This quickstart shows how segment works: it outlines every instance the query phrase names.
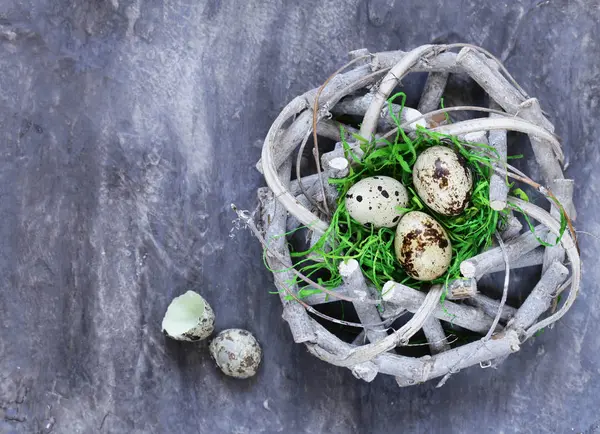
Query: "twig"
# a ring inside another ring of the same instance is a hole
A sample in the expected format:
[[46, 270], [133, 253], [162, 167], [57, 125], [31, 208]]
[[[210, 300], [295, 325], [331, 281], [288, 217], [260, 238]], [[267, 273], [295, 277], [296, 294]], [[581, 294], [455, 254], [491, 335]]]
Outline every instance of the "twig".
[[565, 280], [568, 274], [568, 269], [559, 262], [554, 262], [543, 275], [523, 304], [518, 310], [512, 320], [508, 323], [507, 328], [514, 330], [521, 336], [525, 336], [527, 330], [536, 320], [542, 313], [549, 309], [552, 301], [558, 288]]
[[[302, 280], [312, 286], [313, 288], [321, 290], [329, 295], [348, 302], [360, 301], [364, 303], [375, 304], [380, 304], [379, 300], [352, 298], [328, 289], [320, 285], [296, 270], [291, 262], [286, 260], [280, 253], [271, 248], [256, 226], [256, 225], [249, 216], [232, 204], [232, 208], [237, 214], [240, 219], [243, 220], [251, 231], [257, 238], [265, 250], [278, 260], [285, 269], [288, 269]], [[307, 304], [305, 303], [298, 299], [299, 303]]]
[[422, 119], [427, 119], [432, 118], [439, 115], [457, 111], [472, 111], [486, 113], [493, 113], [502, 116], [513, 118], [514, 116], [508, 114], [499, 110], [492, 109], [483, 107], [473, 106], [455, 106], [453, 107], [448, 107], [441, 109], [431, 111], [423, 114], [419, 117], [412, 118], [410, 121], [403, 122], [400, 126], [389, 131], [382, 136], [383, 139], [386, 139], [397, 133], [396, 132], [400, 129], [405, 129], [409, 128], [411, 123], [415, 123]]
[[443, 94], [448, 80], [449, 74], [446, 72], [429, 72], [417, 109], [419, 112], [424, 113], [438, 109]]
[[505, 303], [506, 303], [510, 278], [510, 267], [509, 258], [505, 248], [504, 243], [498, 232], [494, 233], [496, 238], [502, 251], [503, 258], [505, 265], [505, 276], [503, 288], [503, 293], [499, 305], [498, 310], [494, 319], [493, 323], [485, 337], [484, 340], [488, 340], [492, 335], [501, 318], [503, 310]]
[[[478, 279], [495, 267], [503, 263], [504, 250], [498, 247], [491, 249], [462, 262], [459, 269], [464, 277], [473, 277]], [[505, 249], [511, 263], [516, 262], [520, 257], [534, 249], [540, 245], [538, 238], [541, 238], [548, 233], [548, 229], [541, 224], [535, 228], [535, 234], [531, 232], [526, 232], [514, 240], [506, 243]]]
[[[488, 317], [484, 312], [475, 308], [451, 302], [446, 300], [443, 304], [439, 303], [439, 299], [432, 313], [436, 318], [482, 334], [486, 333], [492, 324], [492, 318]], [[384, 285], [382, 292], [382, 297], [384, 301], [401, 306], [411, 312], [416, 313], [420, 311], [421, 305], [426, 298], [425, 294], [407, 286], [391, 281]], [[434, 285], [429, 291], [438, 290], [438, 287]]]
[[[560, 179], [554, 181], [552, 187], [552, 191], [555, 195], [557, 199], [561, 204], [572, 203], [574, 184], [573, 180]], [[545, 272], [554, 261], [564, 262], [565, 253], [564, 249], [559, 245], [551, 247], [546, 247], [544, 254], [544, 259], [542, 268], [542, 272]], [[553, 202], [550, 213], [555, 219], [560, 219], [561, 210]], [[550, 243], [554, 241], [552, 235], [549, 235], [545, 240]]]
[[465, 279], [456, 279], [450, 282], [447, 286], [447, 300], [460, 300], [470, 298], [477, 294], [477, 283], [476, 279], [470, 278]]
[[506, 224], [501, 228], [501, 236], [504, 241], [509, 241], [517, 237], [520, 233], [523, 227], [522, 223], [520, 222], [518, 218], [514, 216], [514, 212], [510, 209]]
[[[355, 58], [340, 68], [327, 78], [325, 82], [319, 88], [315, 96], [313, 107], [313, 122], [312, 126], [314, 147], [313, 149], [317, 171], [317, 175], [321, 173], [320, 159], [319, 152], [317, 132], [317, 125], [318, 119], [317, 119], [319, 107], [319, 98], [324, 89], [333, 78], [352, 65], [362, 59], [370, 57], [369, 55]], [[325, 214], [330, 217], [330, 213], [327, 201], [324, 202]], [[323, 196], [325, 196], [325, 189], [323, 179], [319, 177]], [[298, 174], [298, 180], [302, 177]]]
[[[342, 261], [339, 265], [339, 271], [345, 284], [348, 293], [361, 298], [365, 298], [371, 294], [361, 270], [358, 261], [352, 259], [345, 262]], [[375, 323], [382, 320], [375, 305], [358, 302], [354, 302], [353, 305], [359, 318], [362, 323]], [[385, 329], [383, 325], [377, 327], [366, 329], [367, 336], [371, 342], [375, 342], [388, 336]]]
[[[540, 246], [531, 251], [520, 256], [517, 261], [511, 262], [511, 270], [536, 266], [542, 265], [545, 247]], [[505, 270], [504, 263], [503, 263], [491, 268], [487, 270], [487, 274], [496, 273]]]
[[[580, 287], [581, 277], [581, 261], [579, 255], [579, 251], [576, 240], [571, 236], [575, 230], [564, 233], [560, 241], [567, 254], [571, 264], [572, 278], [571, 289], [563, 305], [557, 312], [528, 328], [525, 335], [525, 339], [529, 338], [541, 329], [557, 321], [570, 309], [576, 298]], [[531, 217], [537, 220], [547, 226], [551, 232], [558, 236], [560, 233], [560, 223], [547, 212], [541, 208], [535, 205], [517, 198], [509, 197], [509, 201], [518, 206]]]
[[[500, 211], [506, 207], [506, 202], [509, 189], [508, 184], [505, 177], [501, 177], [498, 173], [492, 173], [490, 180], [489, 194], [490, 206], [493, 210]], [[495, 130], [489, 132], [489, 145], [496, 150], [498, 159], [500, 161], [494, 161], [492, 164], [496, 167], [500, 168], [506, 163], [507, 157], [507, 130]], [[497, 109], [500, 107], [492, 100], [490, 104], [491, 108]], [[494, 113], [490, 113], [490, 117], [496, 117], [500, 115]]]
[[[313, 198], [313, 195], [308, 194], [304, 186], [302, 181], [301, 170], [301, 159], [303, 155], [305, 147], [310, 136], [311, 131], [309, 130], [306, 134], [304, 139], [302, 142], [297, 155], [296, 166], [296, 176], [300, 190], [306, 199], [314, 206], [322, 212], [328, 214], [327, 208], [322, 208], [320, 204]], [[323, 189], [323, 180], [321, 176], [317, 176], [320, 181], [321, 186]], [[321, 170], [318, 170], [317, 175], [321, 174]]]
[[[479, 308], [485, 312], [488, 316], [493, 317], [498, 312], [500, 305], [499, 301], [498, 301], [478, 292], [474, 297], [467, 300], [467, 302]], [[514, 308], [505, 304], [501, 310], [501, 315], [500, 319], [505, 322], [509, 320], [513, 317], [517, 310]]]
[[385, 76], [379, 86], [377, 92], [370, 105], [363, 119], [360, 130], [360, 136], [369, 140], [375, 131], [380, 112], [390, 94], [399, 81], [419, 60], [433, 53], [436, 48], [430, 45], [424, 45], [413, 50], [405, 55]]

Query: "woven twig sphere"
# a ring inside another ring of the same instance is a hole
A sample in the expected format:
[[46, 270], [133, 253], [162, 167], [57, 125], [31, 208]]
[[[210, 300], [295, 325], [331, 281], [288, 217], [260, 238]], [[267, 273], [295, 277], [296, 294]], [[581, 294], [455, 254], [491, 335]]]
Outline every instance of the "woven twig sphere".
[[[580, 260], [571, 221], [576, 217], [572, 201], [573, 181], [564, 178], [561, 166], [563, 155], [552, 125], [544, 115], [537, 100], [528, 96], [494, 57], [480, 48], [465, 44], [425, 45], [408, 52], [397, 51], [371, 54], [364, 49], [352, 52], [349, 72], [336, 73], [325, 85], [297, 97], [284, 108], [272, 125], [265, 140], [259, 165], [268, 186], [259, 190], [261, 239], [266, 240], [266, 256], [283, 304], [283, 317], [289, 325], [295, 342], [304, 343], [312, 354], [331, 364], [349, 368], [357, 378], [371, 382], [378, 373], [393, 375], [400, 386], [411, 385], [442, 377], [441, 385], [453, 373], [472, 365], [490, 366], [519, 350], [521, 344], [540, 330], [561, 318], [574, 303], [580, 284]], [[314, 201], [334, 203], [336, 192], [327, 183], [327, 178], [341, 178], [347, 174], [349, 162], [345, 159], [343, 149], [338, 148], [321, 156], [322, 173], [291, 181], [292, 155], [316, 129], [316, 135], [340, 141], [339, 128], [329, 120], [331, 113], [363, 116], [359, 136], [371, 138], [386, 131], [377, 131], [378, 123], [391, 93], [403, 77], [414, 72], [428, 72], [428, 78], [417, 109], [404, 109], [402, 120], [408, 131], [420, 115], [433, 131], [457, 136], [466, 141], [485, 141], [506, 159], [506, 132], [513, 131], [528, 134], [544, 187], [506, 164], [498, 164], [490, 182], [490, 205], [500, 211], [509, 203], [518, 207], [539, 225], [535, 233], [553, 240], [561, 233], [561, 212], [568, 217], [569, 227], [563, 234], [559, 246], [542, 248], [537, 237], [514, 218], [504, 230], [498, 246], [461, 263], [460, 271], [466, 279], [453, 282], [448, 287], [449, 298], [441, 309], [439, 301], [444, 288], [435, 285], [426, 294], [395, 282], [388, 282], [380, 294], [369, 287], [356, 261], [340, 263], [340, 272], [345, 282], [339, 289], [299, 301], [296, 288], [288, 285], [299, 273], [291, 268], [290, 254], [284, 233], [305, 224], [317, 238], [327, 229], [328, 223], [311, 210], [306, 194]], [[486, 117], [437, 126], [430, 121], [442, 112], [450, 112], [453, 108], [437, 109], [449, 75], [454, 73], [467, 73], [485, 90], [491, 103]], [[506, 282], [502, 299], [493, 299], [477, 293], [477, 280], [488, 272], [542, 264], [542, 277], [518, 310], [506, 305]], [[307, 313], [311, 306], [325, 301], [326, 294], [329, 299], [351, 300], [363, 325], [367, 344], [344, 342], [328, 331]], [[530, 203], [508, 195], [506, 176], [526, 182], [548, 198], [552, 206], [550, 212]], [[480, 341], [450, 348], [440, 321], [450, 321], [481, 335]], [[421, 329], [425, 332], [432, 355], [418, 358], [398, 355], [392, 350], [405, 344]], [[403, 310], [414, 314], [405, 325], [391, 334], [386, 333], [386, 320]], [[561, 292], [563, 300], [557, 305], [557, 297]]]

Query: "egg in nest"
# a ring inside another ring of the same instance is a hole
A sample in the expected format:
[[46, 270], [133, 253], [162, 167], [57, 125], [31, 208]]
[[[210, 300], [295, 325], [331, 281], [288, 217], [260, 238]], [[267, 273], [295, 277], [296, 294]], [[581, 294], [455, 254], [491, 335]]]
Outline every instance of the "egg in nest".
[[429, 215], [419, 211], [413, 211], [404, 215], [398, 225], [394, 242], [396, 256], [406, 273], [415, 279], [423, 281], [433, 280], [443, 275], [448, 269], [451, 261], [452, 251], [450, 239], [442, 226]]
[[472, 194], [473, 178], [464, 158], [450, 148], [442, 146], [433, 146], [423, 151], [418, 157], [413, 167], [413, 183], [418, 194], [428, 207], [440, 214], [450, 216], [459, 215], [467, 207]]
[[348, 191], [345, 198], [345, 202], [346, 208], [351, 217], [360, 223], [367, 226], [371, 225], [377, 228], [385, 227], [392, 228], [396, 226], [405, 211], [400, 211], [396, 208], [406, 208], [409, 202], [409, 198], [407, 190], [400, 182], [393, 178], [386, 176], [372, 176], [374, 177], [365, 178], [353, 185]]

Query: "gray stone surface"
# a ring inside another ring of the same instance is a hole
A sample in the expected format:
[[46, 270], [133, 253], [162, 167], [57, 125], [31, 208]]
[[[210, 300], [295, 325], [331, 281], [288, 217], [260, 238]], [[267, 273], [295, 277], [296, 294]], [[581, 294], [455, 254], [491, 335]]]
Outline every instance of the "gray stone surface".
[[[373, 50], [406, 49], [435, 40], [473, 42], [499, 54], [524, 88], [540, 99], [563, 139], [571, 176], [577, 180], [578, 229], [600, 234], [597, 185], [600, 87], [600, 12], [595, 1], [475, 1], [371, 0], [302, 1], [2, 0], [0, 8], [0, 433], [267, 433], [288, 431], [294, 433], [426, 433], [595, 433], [599, 430], [600, 363], [598, 242], [584, 234], [580, 237], [586, 276], [581, 295], [569, 315], [495, 370], [470, 369], [453, 376], [441, 390], [434, 383], [399, 390], [392, 378], [380, 377], [368, 385], [355, 380], [349, 371], [324, 365], [293, 342], [281, 319], [279, 298], [270, 294], [272, 278], [262, 266], [258, 244], [244, 231], [229, 239], [232, 218], [229, 203], [252, 208], [261, 178], [253, 168], [268, 127], [279, 111], [295, 95], [317, 85], [342, 63], [348, 50], [365, 47]], [[165, 340], [159, 326], [170, 299], [190, 289], [201, 292], [217, 311], [216, 329], [239, 327], [252, 331], [263, 345], [264, 361], [257, 378], [242, 382], [222, 376], [209, 358], [206, 344], [191, 345]]]

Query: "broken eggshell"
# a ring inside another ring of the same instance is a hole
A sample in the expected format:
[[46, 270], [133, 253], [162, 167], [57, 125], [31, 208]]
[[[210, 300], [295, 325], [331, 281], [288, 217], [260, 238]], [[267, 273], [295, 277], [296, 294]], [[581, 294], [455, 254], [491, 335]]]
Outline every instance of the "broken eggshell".
[[187, 291], [186, 293], [173, 299], [168, 308], [162, 322], [162, 331], [169, 337], [176, 340], [192, 342], [204, 339], [211, 335], [214, 329], [214, 324], [215, 316], [213, 310], [205, 299], [197, 293], [193, 291]]
[[473, 182], [472, 174], [465, 161], [460, 155], [451, 149], [443, 146], [433, 146], [423, 151], [418, 157], [413, 167], [413, 183], [418, 194], [428, 207], [438, 213], [449, 216], [461, 214], [467, 206], [471, 197]]
[[255, 338], [250, 332], [240, 329], [229, 329], [221, 332], [211, 341], [209, 349], [212, 357], [222, 372], [229, 376], [237, 378], [248, 378], [255, 375], [261, 362], [262, 352], [260, 346]]
[[351, 217], [363, 225], [372, 225], [377, 228], [384, 227], [391, 228], [396, 226], [404, 212], [396, 210], [397, 207], [406, 208], [408, 205], [409, 199], [407, 190], [400, 182], [393, 178], [385, 176], [372, 176], [374, 177], [365, 178], [353, 185], [348, 191], [346, 195], [345, 202], [346, 208]]
[[425, 213], [417, 211], [413, 211], [404, 215], [398, 225], [394, 242], [396, 256], [405, 271], [412, 277], [418, 280], [425, 281], [433, 280], [443, 275], [450, 265], [452, 252], [451, 243], [445, 230], [435, 219]]

